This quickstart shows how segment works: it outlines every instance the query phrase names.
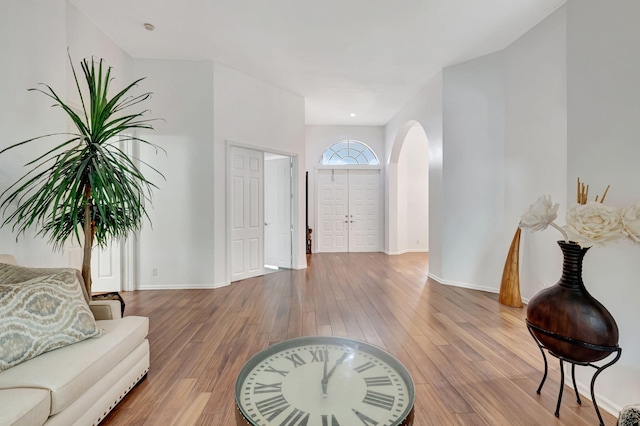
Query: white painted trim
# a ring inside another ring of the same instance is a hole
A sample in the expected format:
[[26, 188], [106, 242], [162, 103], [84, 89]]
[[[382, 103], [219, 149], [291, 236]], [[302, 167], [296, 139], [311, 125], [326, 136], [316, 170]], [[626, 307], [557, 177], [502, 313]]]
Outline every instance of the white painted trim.
[[172, 290], [205, 289], [214, 289], [223, 287], [231, 285], [228, 282], [227, 283], [205, 284], [173, 284], [169, 286], [153, 285], [142, 285], [137, 288], [137, 290]]
[[121, 291], [132, 291], [136, 290], [136, 283], [139, 277], [138, 270], [139, 242], [138, 237], [138, 233], [134, 231], [128, 238], [121, 242]]
[[[601, 411], [604, 410], [613, 415], [616, 416], [614, 413], [618, 413], [624, 408], [617, 404], [606, 398], [599, 393], [594, 390], [595, 396], [597, 400], [598, 406]], [[586, 383], [577, 382], [578, 391], [582, 398], [592, 401], [591, 397], [590, 388]], [[564, 366], [565, 370], [565, 384], [573, 390], [573, 385], [572, 380], [566, 380], [566, 379], [571, 377], [571, 368], [568, 362]]]
[[388, 254], [389, 255], [400, 255], [408, 253], [429, 253], [429, 250], [427, 249], [410, 249], [406, 250], [395, 252], [384, 251], [384, 253]]
[[335, 169], [337, 170], [342, 169], [371, 170], [382, 170], [384, 169], [383, 165], [357, 165], [316, 165], [313, 167], [317, 170], [321, 169], [328, 170]]
[[225, 149], [225, 167], [226, 169], [224, 174], [225, 184], [225, 190], [226, 212], [225, 225], [226, 253], [226, 266], [225, 281], [229, 284], [231, 281], [231, 264], [232, 260], [231, 255], [231, 234], [230, 229], [232, 209], [231, 202], [231, 180], [229, 179], [231, 159], [231, 148], [234, 144], [227, 139]]
[[[299, 209], [300, 189], [299, 181], [300, 177], [299, 170], [301, 166], [299, 155], [294, 153], [289, 152], [276, 149], [267, 149], [264, 147], [238, 142], [231, 140], [225, 140], [226, 146], [226, 151], [225, 155], [226, 159], [226, 173], [224, 174], [225, 184], [225, 197], [227, 208], [225, 226], [227, 263], [226, 261], [226, 283], [218, 286], [225, 286], [231, 284], [231, 234], [230, 230], [231, 204], [229, 201], [231, 192], [231, 182], [229, 178], [231, 158], [231, 146], [249, 149], [265, 153], [271, 153], [286, 156], [292, 158], [293, 164], [291, 182], [291, 190], [293, 197], [291, 200], [292, 214], [291, 222], [293, 229], [292, 236], [292, 254], [291, 263], [292, 267], [302, 261], [299, 258], [300, 245], [298, 237], [302, 231], [299, 226], [299, 222], [298, 218], [300, 213]], [[306, 237], [303, 246], [306, 252]], [[306, 268], [306, 258], [304, 258], [305, 263], [303, 268], [296, 268], [301, 269]], [[264, 200], [262, 208], [264, 209]], [[306, 229], [304, 233], [306, 236]]]
[[298, 264], [294, 269], [299, 270], [306, 269], [308, 267], [306, 263], [302, 264]]
[[432, 279], [441, 284], [446, 285], [463, 288], [478, 290], [490, 293], [499, 293], [499, 289], [472, 284], [466, 283], [462, 283], [453, 281], [445, 280], [430, 273], [428, 273], [428, 278]]
[[252, 145], [231, 140], [225, 140], [227, 148], [230, 146], [234, 146], [253, 150], [262, 152], [271, 153], [294, 158], [298, 157], [298, 154], [286, 151], [275, 149], [267, 149], [263, 146]]

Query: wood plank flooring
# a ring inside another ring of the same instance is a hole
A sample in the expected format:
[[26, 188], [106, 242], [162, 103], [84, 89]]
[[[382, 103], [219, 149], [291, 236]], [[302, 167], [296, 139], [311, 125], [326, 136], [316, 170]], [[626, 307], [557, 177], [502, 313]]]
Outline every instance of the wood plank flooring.
[[[130, 393], [104, 421], [102, 425], [234, 425], [234, 385], [238, 371], [252, 355], [271, 344], [290, 338], [308, 335], [331, 335], [354, 337], [382, 347], [400, 359], [411, 373], [416, 386], [415, 425], [596, 425], [597, 418], [591, 402], [584, 396], [582, 407], [576, 403], [572, 390], [566, 386], [559, 419], [554, 416], [559, 380], [557, 360], [551, 359], [549, 376], [540, 396], [535, 393], [544, 368], [541, 354], [528, 333], [524, 322], [525, 310], [500, 305], [495, 294], [441, 285], [427, 278], [428, 258], [424, 252], [390, 256], [380, 253], [312, 254], [306, 270], [281, 272], [246, 280], [216, 290], [144, 291], [123, 293], [127, 315], [141, 315], [150, 317], [151, 369], [147, 379]], [[615, 417], [601, 409], [606, 425], [616, 424]]]

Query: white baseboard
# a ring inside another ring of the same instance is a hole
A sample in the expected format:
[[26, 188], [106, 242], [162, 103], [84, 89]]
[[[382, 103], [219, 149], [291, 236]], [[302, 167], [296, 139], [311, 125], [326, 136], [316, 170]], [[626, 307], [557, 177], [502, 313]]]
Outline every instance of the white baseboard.
[[204, 289], [214, 289], [223, 287], [227, 286], [231, 284], [230, 282], [220, 282], [222, 283], [208, 284], [173, 284], [165, 286], [161, 285], [141, 285], [136, 288], [136, 290], [181, 290]]
[[[597, 392], [597, 385], [594, 391], [598, 406], [601, 411], [606, 411], [616, 417], [618, 412], [619, 414], [623, 407], [611, 401]], [[581, 396], [591, 401], [590, 385], [577, 381], [578, 392], [579, 392]], [[571, 368], [569, 365], [565, 365], [565, 384], [573, 390], [573, 384], [570, 378], [571, 376]]]
[[428, 273], [428, 277], [432, 279], [441, 284], [446, 285], [464, 288], [483, 291], [491, 293], [499, 293], [499, 289], [491, 287], [482, 286], [474, 284], [464, 283], [447, 280], [445, 280], [431, 273]]
[[409, 249], [407, 250], [398, 251], [396, 252], [384, 251], [382, 252], [388, 255], [401, 255], [407, 253], [427, 253], [430, 251], [427, 249]]

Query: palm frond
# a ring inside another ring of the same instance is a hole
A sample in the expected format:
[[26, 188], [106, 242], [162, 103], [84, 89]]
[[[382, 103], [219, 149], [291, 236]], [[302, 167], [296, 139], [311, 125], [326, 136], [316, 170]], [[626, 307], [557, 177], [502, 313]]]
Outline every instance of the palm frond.
[[[3, 226], [11, 224], [18, 237], [34, 226], [37, 234], [48, 238], [54, 249], [61, 249], [70, 237], [82, 242], [80, 230], [89, 231], [98, 245], [104, 246], [112, 240], [121, 238], [133, 231], [139, 230], [144, 219], [150, 219], [145, 206], [150, 205], [152, 192], [157, 186], [145, 177], [138, 165], [146, 167], [159, 177], [165, 178], [157, 169], [145, 162], [127, 155], [113, 140], [121, 138], [121, 142], [146, 144], [154, 148], [156, 152], [165, 150], [133, 134], [137, 130], [152, 130], [155, 119], [146, 118], [147, 110], [124, 112], [147, 101], [152, 96], [150, 92], [132, 95], [131, 91], [145, 78], [138, 78], [110, 97], [111, 70], [102, 59], [85, 59], [81, 61], [82, 74], [77, 74], [69, 54], [69, 59], [82, 111], [73, 108], [61, 98], [53, 88], [46, 84], [29, 90], [43, 94], [54, 101], [54, 106], [62, 109], [77, 129], [77, 133], [52, 133], [32, 138], [12, 145], [0, 151], [1, 155], [20, 147], [51, 137], [67, 136], [64, 141], [54, 144], [25, 165], [29, 170], [0, 194], [0, 210], [4, 216]], [[89, 206], [91, 223], [85, 223], [85, 209]], [[80, 84], [80, 75], [84, 84]]]

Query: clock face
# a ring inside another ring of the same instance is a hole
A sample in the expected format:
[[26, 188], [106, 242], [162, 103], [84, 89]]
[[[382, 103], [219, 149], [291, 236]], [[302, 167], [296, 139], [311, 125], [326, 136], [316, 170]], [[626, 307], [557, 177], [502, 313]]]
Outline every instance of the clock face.
[[245, 364], [238, 377], [236, 384], [236, 405], [247, 424], [257, 425], [302, 426], [409, 425], [415, 397], [412, 379], [404, 366], [395, 358], [381, 349], [366, 343], [346, 338], [318, 336], [293, 339], [276, 344], [257, 354]]

